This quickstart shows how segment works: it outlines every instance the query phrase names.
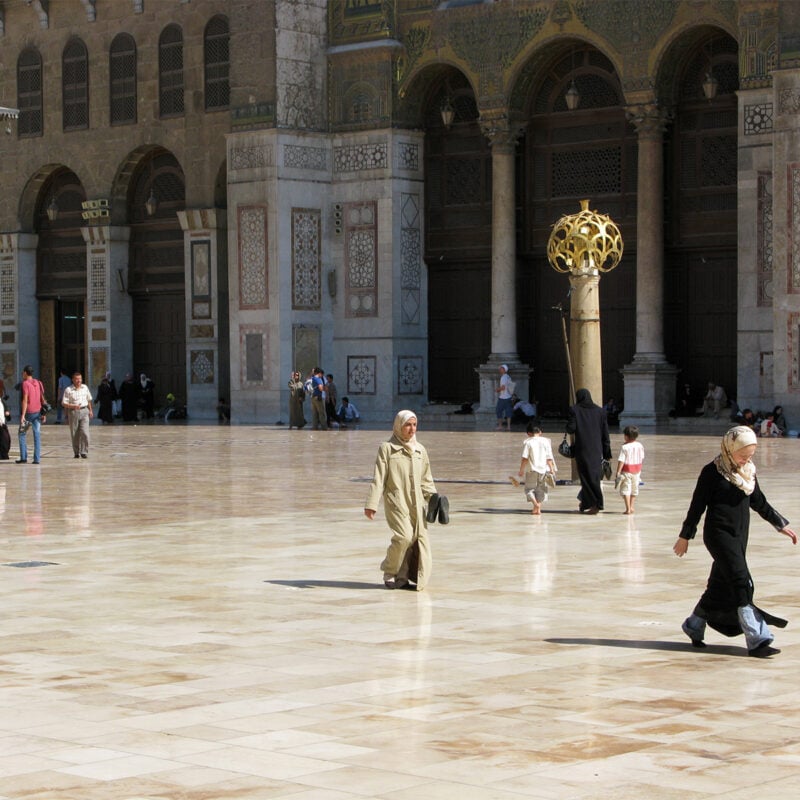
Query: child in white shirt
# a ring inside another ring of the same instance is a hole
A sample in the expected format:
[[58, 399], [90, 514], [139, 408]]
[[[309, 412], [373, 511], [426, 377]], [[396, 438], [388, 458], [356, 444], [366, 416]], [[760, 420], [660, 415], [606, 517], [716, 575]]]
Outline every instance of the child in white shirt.
[[631, 425], [624, 428], [623, 433], [625, 442], [622, 446], [618, 461], [615, 484], [615, 488], [618, 488], [625, 504], [624, 514], [629, 515], [634, 513], [635, 499], [638, 495], [641, 470], [645, 455], [643, 446], [637, 441], [639, 433], [638, 427]]
[[[555, 474], [557, 470], [553, 457], [551, 440], [543, 437], [541, 429], [529, 423], [527, 427], [528, 438], [524, 442], [518, 476], [523, 478], [526, 499], [533, 504], [532, 514], [540, 516], [542, 503], [547, 499], [547, 488], [555, 485]], [[520, 485], [520, 481], [512, 476], [511, 481], [516, 486]]]

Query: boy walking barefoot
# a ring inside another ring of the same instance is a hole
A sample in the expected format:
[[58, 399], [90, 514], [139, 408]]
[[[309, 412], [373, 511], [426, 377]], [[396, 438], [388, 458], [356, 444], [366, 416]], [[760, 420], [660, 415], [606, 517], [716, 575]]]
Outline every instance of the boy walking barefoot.
[[643, 446], [637, 441], [639, 433], [638, 427], [630, 425], [623, 429], [624, 440], [618, 460], [615, 484], [624, 500], [625, 508], [624, 514], [629, 515], [634, 513], [635, 500], [638, 495], [641, 470], [645, 455]]
[[[557, 469], [553, 457], [551, 441], [543, 436], [540, 428], [529, 423], [526, 429], [528, 436], [523, 446], [523, 451], [518, 474], [523, 479], [525, 490], [526, 499], [533, 504], [532, 515], [540, 515], [542, 503], [546, 500], [548, 487], [555, 486], [554, 476]], [[517, 478], [509, 476], [513, 485], [519, 486], [521, 482]]]

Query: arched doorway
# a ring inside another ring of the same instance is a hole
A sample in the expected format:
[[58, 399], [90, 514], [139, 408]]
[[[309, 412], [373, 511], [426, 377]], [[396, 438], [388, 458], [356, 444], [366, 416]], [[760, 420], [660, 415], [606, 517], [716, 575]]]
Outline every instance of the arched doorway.
[[[736, 396], [737, 370], [737, 123], [738, 49], [734, 39], [714, 31], [681, 55], [673, 87], [676, 108], [674, 123], [668, 131], [665, 179], [665, 350], [668, 360], [681, 370], [680, 383], [688, 383], [699, 394], [710, 380], [724, 387], [730, 396]], [[717, 83], [715, 97], [707, 99], [702, 84], [711, 70]]]
[[87, 375], [86, 326], [85, 312], [87, 284], [86, 261], [86, 247], [82, 234], [82, 204], [86, 199], [85, 190], [76, 174], [65, 167], [56, 168], [42, 187], [35, 212], [35, 227], [39, 236], [37, 251], [36, 295], [39, 302], [40, 375], [48, 387], [53, 387], [58, 376], [58, 368], [64, 368], [69, 375], [75, 370]]
[[133, 300], [133, 347], [134, 369], [137, 373], [144, 372], [155, 382], [156, 405], [163, 405], [167, 393], [171, 392], [186, 401], [186, 363], [184, 237], [176, 212], [185, 208], [185, 185], [183, 172], [173, 155], [161, 149], [140, 165], [132, 180], [128, 200], [130, 224], [129, 292]]
[[[611, 216], [622, 231], [626, 249], [620, 266], [600, 279], [602, 358], [604, 398], [593, 398], [599, 403], [612, 396], [619, 402], [624, 393], [620, 368], [631, 361], [635, 350], [635, 238], [637, 166], [637, 138], [626, 118], [621, 87], [612, 63], [602, 53], [584, 44], [575, 44], [572, 49], [561, 48], [532, 68], [531, 90], [524, 113], [527, 123], [518, 151], [517, 197], [522, 206], [517, 286], [518, 302], [518, 350], [522, 361], [534, 366], [532, 391], [543, 413], [563, 413], [571, 401], [558, 305], [569, 313], [568, 277], [553, 271], [546, 258], [546, 245], [553, 225], [562, 215], [577, 213], [580, 199], [590, 199], [592, 208]], [[577, 108], [568, 109], [565, 97], [573, 83], [578, 95]]]
[[[475, 368], [486, 360], [490, 351], [491, 257], [491, 154], [488, 142], [478, 126], [478, 112], [472, 89], [462, 74], [452, 70], [435, 85], [426, 104], [425, 181], [426, 236], [425, 259], [428, 266], [429, 398], [435, 402], [473, 403], [479, 399], [479, 383]], [[440, 110], [447, 103], [453, 112], [452, 122], [446, 127]]]

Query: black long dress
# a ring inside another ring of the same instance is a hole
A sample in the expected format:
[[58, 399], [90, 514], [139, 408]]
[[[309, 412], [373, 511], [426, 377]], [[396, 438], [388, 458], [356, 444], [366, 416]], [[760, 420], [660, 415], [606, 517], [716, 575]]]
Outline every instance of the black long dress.
[[98, 387], [96, 397], [96, 401], [99, 407], [98, 414], [98, 418], [104, 423], [113, 424], [113, 402], [116, 398], [116, 393], [110, 384], [107, 380], [103, 380]]
[[124, 421], [128, 422], [137, 420], [137, 415], [139, 396], [139, 391], [138, 384], [132, 379], [126, 379], [120, 384], [119, 395], [122, 405], [122, 416]]
[[566, 427], [566, 432], [575, 435], [574, 452], [581, 489], [578, 496], [580, 510], [585, 511], [594, 508], [602, 510], [604, 506], [601, 479], [602, 461], [611, 459], [610, 439], [606, 415], [605, 411], [594, 403], [588, 390], [581, 389], [576, 392], [577, 403], [570, 408], [570, 414]]
[[[778, 530], [787, 526], [789, 522], [771, 506], [760, 489], [757, 479], [754, 491], [749, 496], [724, 478], [717, 469], [713, 461], [702, 469], [679, 537], [689, 540], [694, 538], [700, 519], [704, 512], [703, 541], [713, 560], [706, 589], [693, 612], [706, 619], [711, 627], [726, 636], [735, 636], [742, 633], [736, 608], [753, 604], [754, 586], [746, 561], [750, 514], [751, 508]], [[786, 621], [768, 614], [759, 608], [768, 623], [785, 628]]]

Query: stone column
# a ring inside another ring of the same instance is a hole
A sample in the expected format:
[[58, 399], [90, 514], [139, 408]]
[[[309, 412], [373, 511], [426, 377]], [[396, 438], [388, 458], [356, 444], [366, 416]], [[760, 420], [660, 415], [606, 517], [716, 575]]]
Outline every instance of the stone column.
[[621, 416], [621, 424], [652, 425], [667, 421], [668, 413], [675, 403], [677, 369], [667, 362], [664, 352], [663, 297], [663, 268], [664, 254], [663, 231], [663, 134], [668, 118], [666, 112], [654, 103], [629, 106], [628, 118], [636, 127], [638, 134], [636, 306], [636, 351], [633, 362], [622, 368], [625, 388], [624, 410]]
[[516, 392], [522, 399], [528, 399], [530, 367], [520, 362], [517, 350], [515, 191], [515, 146], [519, 133], [518, 129], [512, 129], [506, 117], [481, 117], [481, 127], [492, 146], [492, 266], [491, 289], [491, 350], [487, 362], [476, 368], [480, 378], [480, 412], [489, 413], [494, 411], [500, 364], [508, 364], [510, 377], [516, 385]]

